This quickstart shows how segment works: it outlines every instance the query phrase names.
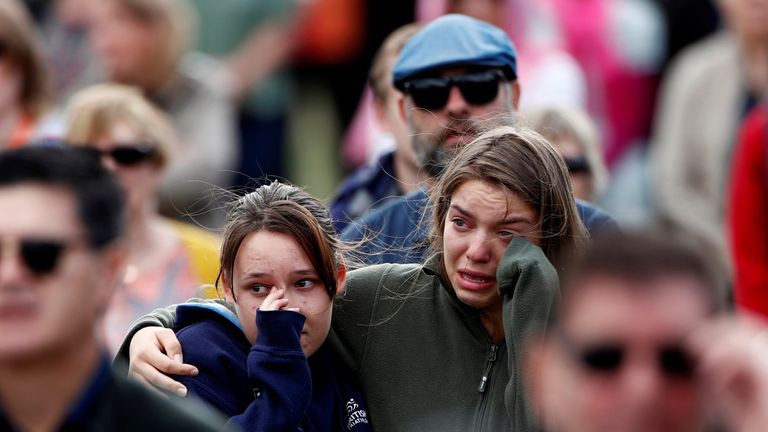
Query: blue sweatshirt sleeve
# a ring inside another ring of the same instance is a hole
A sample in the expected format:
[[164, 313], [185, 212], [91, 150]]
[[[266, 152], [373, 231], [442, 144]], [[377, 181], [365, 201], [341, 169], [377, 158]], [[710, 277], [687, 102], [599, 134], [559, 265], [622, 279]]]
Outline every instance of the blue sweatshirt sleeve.
[[259, 334], [256, 342], [249, 352], [247, 362], [248, 378], [254, 390], [254, 400], [242, 414], [231, 417], [228, 424], [234, 424], [247, 431], [297, 431], [310, 402], [311, 396], [311, 376], [307, 361], [300, 344], [300, 338], [305, 319], [304, 315], [291, 311], [258, 311], [257, 316], [257, 323]]

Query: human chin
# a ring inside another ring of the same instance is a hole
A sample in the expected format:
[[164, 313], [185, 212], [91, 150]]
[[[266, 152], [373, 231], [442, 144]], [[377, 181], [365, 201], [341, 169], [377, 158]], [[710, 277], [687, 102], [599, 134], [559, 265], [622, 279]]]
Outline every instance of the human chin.
[[484, 309], [494, 305], [500, 301], [500, 297], [498, 293], [498, 286], [497, 281], [480, 283], [467, 282], [459, 273], [453, 276], [453, 288], [456, 295], [459, 300], [466, 305], [476, 309]]

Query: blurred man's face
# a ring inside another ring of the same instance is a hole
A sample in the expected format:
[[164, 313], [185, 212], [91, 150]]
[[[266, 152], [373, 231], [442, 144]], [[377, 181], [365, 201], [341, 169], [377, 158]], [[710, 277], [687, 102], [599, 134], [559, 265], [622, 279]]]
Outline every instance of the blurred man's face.
[[95, 50], [104, 63], [110, 78], [116, 81], [134, 85], [143, 85], [146, 75], [154, 70], [154, 65], [158, 62], [153, 57], [158, 54], [159, 38], [159, 30], [148, 23], [140, 21], [114, 0], [100, 0], [93, 6], [93, 20], [90, 33]]
[[516, 81], [510, 82], [505, 79], [499, 70], [483, 70], [460, 68], [452, 68], [437, 72], [433, 75], [409, 81], [406, 85], [406, 97], [403, 102], [404, 114], [410, 129], [412, 145], [418, 161], [434, 175], [438, 174], [442, 165], [446, 163], [458, 147], [470, 141], [483, 130], [487, 129], [490, 122], [496, 125], [505, 120], [517, 109], [520, 91]]
[[[635, 431], [640, 432], [667, 431], [671, 432], [700, 430], [702, 413], [699, 387], [694, 373], [695, 361], [690, 358], [683, 344], [685, 337], [703, 324], [707, 317], [707, 305], [696, 286], [697, 281], [686, 277], [669, 276], [652, 280], [652, 288], [640, 288], [637, 284], [608, 277], [592, 277], [584, 281], [577, 297], [572, 299], [563, 311], [563, 318], [558, 328], [551, 331], [546, 341], [535, 347], [527, 365], [538, 409], [548, 432], [572, 431], [607, 432]], [[618, 284], [623, 288], [608, 288]]]
[[67, 190], [25, 182], [17, 186], [0, 188], [0, 311], [0, 362], [7, 364], [27, 362], [33, 359], [52, 355], [79, 345], [83, 341], [93, 342], [97, 321], [107, 304], [118, 270], [112, 263], [110, 252], [97, 253], [89, 247], [84, 230], [78, 216], [74, 195]]

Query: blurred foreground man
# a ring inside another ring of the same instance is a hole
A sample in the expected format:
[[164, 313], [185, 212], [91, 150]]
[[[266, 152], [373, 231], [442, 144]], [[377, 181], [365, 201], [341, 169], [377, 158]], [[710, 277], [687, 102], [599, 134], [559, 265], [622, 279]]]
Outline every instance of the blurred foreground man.
[[38, 147], [0, 153], [0, 431], [43, 431], [181, 430], [202, 431], [222, 430], [210, 420], [195, 420], [191, 413], [113, 373], [97, 336], [98, 328], [112, 292], [122, 277], [124, 254], [119, 242], [123, 223], [123, 195], [114, 179], [102, 168], [98, 157], [81, 150]]
[[596, 240], [583, 259], [564, 282], [561, 303], [555, 312], [547, 335], [534, 338], [528, 345], [525, 368], [526, 377], [543, 430], [550, 432], [597, 431], [615, 432], [628, 431], [759, 431], [768, 429], [768, 337], [761, 326], [727, 317], [725, 303], [706, 262], [688, 247], [647, 234], [616, 234]]

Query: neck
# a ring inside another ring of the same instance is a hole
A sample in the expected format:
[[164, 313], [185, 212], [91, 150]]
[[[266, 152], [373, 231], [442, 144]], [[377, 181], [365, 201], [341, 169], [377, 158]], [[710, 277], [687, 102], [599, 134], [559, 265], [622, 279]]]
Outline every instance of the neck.
[[398, 182], [399, 187], [404, 194], [408, 194], [418, 189], [421, 185], [426, 183], [429, 179], [429, 175], [399, 151], [394, 151], [394, 164], [395, 176]]
[[744, 58], [746, 69], [746, 75], [749, 87], [755, 94], [765, 93], [768, 88], [768, 44], [761, 40], [742, 39], [741, 47]]
[[495, 306], [487, 310], [483, 310], [480, 316], [481, 324], [488, 335], [492, 343], [497, 344], [503, 342], [505, 339], [502, 314], [502, 304]]
[[22, 430], [35, 431], [54, 430], [61, 423], [96, 370], [101, 355], [95, 336], [88, 335], [87, 339], [67, 344], [62, 348], [39, 355], [34, 359], [27, 359], [13, 363], [0, 363], [0, 404], [12, 423]]

